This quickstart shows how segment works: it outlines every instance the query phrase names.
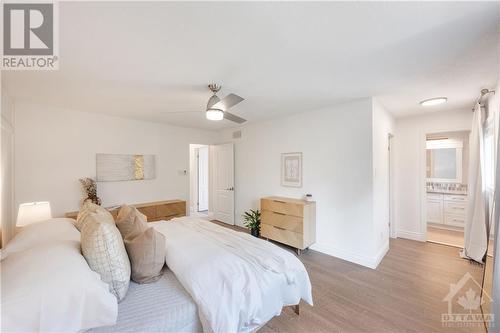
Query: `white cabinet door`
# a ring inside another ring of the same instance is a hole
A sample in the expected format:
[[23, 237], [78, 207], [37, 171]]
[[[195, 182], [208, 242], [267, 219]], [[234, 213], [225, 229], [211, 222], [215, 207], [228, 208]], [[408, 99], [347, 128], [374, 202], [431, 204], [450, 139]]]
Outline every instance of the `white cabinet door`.
[[440, 224], [444, 223], [443, 218], [443, 201], [441, 200], [436, 200], [428, 199], [427, 202], [427, 222], [435, 223], [439, 223]]
[[214, 204], [214, 218], [219, 221], [232, 225], [234, 225], [234, 148], [232, 143], [224, 144], [211, 146], [213, 154], [213, 168]]
[[452, 214], [446, 213], [445, 216], [444, 221], [446, 225], [449, 225], [457, 227], [464, 227], [465, 223], [465, 215], [461, 214], [462, 215]]

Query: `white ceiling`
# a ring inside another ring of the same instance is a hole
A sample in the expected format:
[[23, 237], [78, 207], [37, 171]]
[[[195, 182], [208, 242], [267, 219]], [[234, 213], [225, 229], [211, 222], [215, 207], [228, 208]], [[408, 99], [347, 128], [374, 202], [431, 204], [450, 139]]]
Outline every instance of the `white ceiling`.
[[60, 2], [60, 70], [51, 72], [33, 71], [3, 72], [3, 81], [14, 98], [54, 106], [210, 129], [217, 129], [235, 125], [229, 121], [211, 122], [205, 119], [203, 113], [168, 114], [169, 111], [203, 111], [210, 94], [206, 86], [210, 81], [222, 84], [221, 96], [232, 92], [247, 98], [231, 111], [251, 121], [311, 110], [362, 97], [376, 96], [396, 117], [428, 111], [417, 104], [420, 100], [437, 96], [447, 96], [450, 103], [430, 109], [435, 111], [471, 107], [481, 88], [494, 86], [499, 74], [500, 2], [405, 2], [319, 2], [315, 3], [295, 2], [187, 2], [183, 3], [163, 2], [84, 2], [78, 3]]

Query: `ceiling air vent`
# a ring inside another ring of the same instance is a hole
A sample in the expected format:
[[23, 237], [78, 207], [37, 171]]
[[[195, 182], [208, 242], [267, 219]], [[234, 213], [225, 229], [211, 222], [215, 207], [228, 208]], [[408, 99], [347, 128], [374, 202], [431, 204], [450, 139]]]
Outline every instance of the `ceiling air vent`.
[[232, 138], [235, 139], [240, 139], [242, 136], [241, 130], [239, 130], [234, 132], [233, 131]]

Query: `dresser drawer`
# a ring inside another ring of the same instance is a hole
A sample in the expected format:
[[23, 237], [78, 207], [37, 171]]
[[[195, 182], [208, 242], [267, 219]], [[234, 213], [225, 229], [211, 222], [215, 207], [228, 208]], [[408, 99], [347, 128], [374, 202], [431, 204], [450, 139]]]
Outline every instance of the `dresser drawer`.
[[184, 214], [174, 214], [176, 215], [160, 216], [157, 217], [153, 220], [147, 222], [159, 221], [163, 220], [166, 221], [170, 220], [174, 218], [180, 217], [184, 217], [186, 215]]
[[266, 210], [263, 210], [261, 220], [262, 218], [262, 223], [278, 227], [299, 233], [303, 233], [303, 218], [301, 217], [286, 215], [282, 213], [274, 212]]
[[143, 214], [147, 216], [149, 222], [153, 220], [158, 216], [157, 211], [157, 207], [155, 206], [148, 206], [144, 207], [137, 207], [137, 211], [138, 210]]
[[185, 204], [185, 202], [180, 202], [176, 203], [158, 205], [157, 208], [157, 216], [168, 217], [173, 217], [180, 214], [185, 215], [186, 211]]
[[467, 200], [467, 196], [465, 195], [454, 195], [446, 194], [443, 196], [443, 200], [447, 201], [460, 202], [466, 202]]
[[261, 199], [261, 211], [266, 210], [292, 216], [303, 217], [304, 213], [304, 208], [303, 204], [295, 203], [288, 202], [277, 199]]
[[303, 234], [298, 233], [275, 226], [266, 224], [261, 224], [261, 234], [263, 237], [271, 239], [281, 243], [286, 244], [299, 249], [304, 249], [303, 244]]
[[443, 198], [443, 194], [437, 193], [429, 193], [428, 191], [427, 195], [427, 199], [434, 200], [442, 200]]
[[444, 204], [444, 211], [445, 213], [458, 214], [464, 215], [466, 211], [466, 204], [465, 202], [461, 202], [445, 201]]
[[447, 214], [445, 214], [444, 217], [444, 222], [446, 225], [450, 225], [459, 227], [463, 227], [465, 224], [465, 215]]

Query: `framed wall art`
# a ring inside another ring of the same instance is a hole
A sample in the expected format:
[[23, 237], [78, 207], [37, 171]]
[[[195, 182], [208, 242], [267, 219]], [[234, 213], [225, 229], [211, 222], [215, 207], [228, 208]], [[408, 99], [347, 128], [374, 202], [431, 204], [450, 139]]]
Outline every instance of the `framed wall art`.
[[281, 185], [291, 187], [302, 187], [302, 153], [298, 152], [292, 153], [283, 153], [281, 160]]

